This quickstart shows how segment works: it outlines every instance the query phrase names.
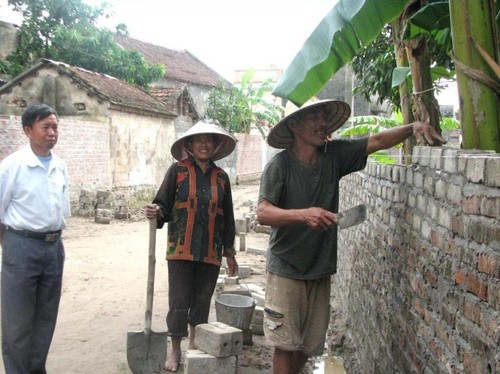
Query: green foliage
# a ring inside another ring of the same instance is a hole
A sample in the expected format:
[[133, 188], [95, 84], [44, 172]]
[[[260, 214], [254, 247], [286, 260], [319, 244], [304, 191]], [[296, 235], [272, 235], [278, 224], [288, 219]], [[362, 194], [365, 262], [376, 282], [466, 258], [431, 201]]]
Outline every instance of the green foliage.
[[[158, 64], [150, 64], [146, 62], [142, 55], [134, 51], [121, 49], [114, 41], [112, 32], [95, 26], [98, 19], [106, 15], [107, 4], [103, 3], [98, 7], [93, 7], [84, 3], [80, 0], [11, 0], [10, 4], [14, 10], [22, 13], [24, 19], [19, 29], [18, 40], [19, 44], [17, 50], [7, 57], [7, 73], [13, 76], [18, 75], [31, 66], [38, 58], [46, 58], [60, 61], [90, 70], [110, 75], [129, 83], [145, 87], [151, 82], [160, 79], [165, 74], [165, 66]], [[120, 23], [117, 27], [117, 34], [128, 35], [126, 25]]]
[[391, 103], [392, 108], [396, 110], [400, 109], [400, 100], [398, 88], [394, 88], [391, 84], [392, 78], [392, 72], [396, 67], [396, 62], [394, 54], [394, 46], [389, 26], [386, 26], [382, 32], [366, 47], [356, 54], [351, 62], [353, 72], [358, 82], [354, 89], [354, 93], [360, 95], [369, 101], [376, 95], [377, 101], [380, 105], [387, 101]]
[[269, 79], [263, 82], [259, 87], [255, 88], [252, 83], [253, 75], [253, 71], [249, 70], [244, 75], [241, 83], [239, 87], [234, 86], [227, 88], [221, 83], [214, 89], [209, 94], [207, 113], [207, 117], [217, 120], [223, 127], [232, 132], [249, 133], [253, 125], [256, 127], [264, 138], [267, 132], [266, 128], [275, 124], [281, 119], [284, 109], [280, 106], [273, 103], [268, 100], [269, 95], [272, 90], [272, 80]]
[[[396, 61], [394, 51], [394, 45], [390, 26], [387, 24], [380, 34], [371, 43], [355, 56], [351, 62], [352, 69], [358, 83], [353, 92], [360, 95], [369, 100], [376, 96], [378, 104], [389, 102], [393, 110], [401, 110], [399, 90], [399, 86], [405, 79], [411, 88], [412, 84], [412, 79], [410, 67], [396, 67]], [[426, 35], [429, 51], [437, 65], [430, 68], [434, 83], [442, 78], [454, 79], [455, 74], [452, 60], [440, 43], [436, 39], [431, 37], [427, 31], [420, 29], [421, 34]], [[450, 42], [446, 39], [445, 44]]]
[[461, 127], [461, 123], [456, 120], [452, 118], [446, 117], [442, 117], [441, 120], [440, 124], [440, 128], [444, 131], [448, 131], [459, 130]]

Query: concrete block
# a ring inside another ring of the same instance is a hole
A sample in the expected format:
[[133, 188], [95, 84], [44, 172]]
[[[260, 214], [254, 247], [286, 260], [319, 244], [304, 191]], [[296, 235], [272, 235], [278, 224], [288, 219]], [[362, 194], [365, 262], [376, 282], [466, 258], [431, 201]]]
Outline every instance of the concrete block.
[[243, 347], [243, 332], [239, 329], [228, 325], [222, 322], [214, 321], [213, 322], [209, 322], [209, 324], [221, 330], [221, 333], [227, 334], [231, 334], [231, 355], [238, 355], [242, 353]]
[[95, 219], [95, 223], [104, 224], [110, 224], [111, 220], [111, 217], [97, 217], [96, 215]]
[[248, 265], [239, 265], [238, 268], [238, 277], [243, 278], [248, 278], [253, 273], [253, 269]]
[[257, 325], [263, 325], [264, 311], [264, 307], [260, 306], [256, 306], [254, 312], [251, 323]]
[[225, 284], [232, 285], [240, 283], [238, 281], [239, 278], [237, 276], [235, 277], [226, 277], [225, 280]]
[[186, 365], [185, 363], [184, 374], [218, 373], [231, 374], [236, 374], [237, 366], [237, 356], [231, 356], [222, 358], [218, 358], [214, 356], [199, 350], [187, 350], [185, 357]]
[[251, 332], [252, 330], [252, 334], [257, 335], [264, 335], [264, 332], [263, 325], [251, 324], [250, 327]]
[[262, 255], [266, 255], [267, 249], [258, 248], [254, 247], [247, 246], [246, 252], [249, 253]]
[[[207, 324], [201, 324], [196, 326], [196, 344], [198, 349], [216, 357], [227, 357], [233, 355], [233, 339], [234, 337], [234, 344], [238, 346], [242, 346], [242, 338], [241, 331], [230, 327], [224, 324], [216, 325], [205, 323]], [[238, 333], [236, 337], [232, 335]], [[239, 348], [234, 350], [238, 351]]]
[[219, 293], [224, 291], [224, 278], [219, 277], [217, 281], [216, 286], [215, 292]]
[[243, 336], [243, 345], [253, 345], [253, 334], [251, 328], [247, 329], [242, 332]]

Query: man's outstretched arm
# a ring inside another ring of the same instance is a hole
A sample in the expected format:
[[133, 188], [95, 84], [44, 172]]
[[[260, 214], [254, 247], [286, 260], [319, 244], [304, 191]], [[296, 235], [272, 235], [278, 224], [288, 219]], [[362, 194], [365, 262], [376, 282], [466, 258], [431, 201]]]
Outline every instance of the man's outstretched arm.
[[377, 151], [390, 148], [402, 142], [412, 135], [415, 136], [418, 145], [424, 145], [426, 141], [430, 146], [435, 144], [440, 145], [444, 144], [446, 142], [434, 127], [428, 125], [422, 122], [413, 122], [411, 124], [400, 126], [377, 133], [370, 136], [368, 141], [366, 153], [368, 155]]

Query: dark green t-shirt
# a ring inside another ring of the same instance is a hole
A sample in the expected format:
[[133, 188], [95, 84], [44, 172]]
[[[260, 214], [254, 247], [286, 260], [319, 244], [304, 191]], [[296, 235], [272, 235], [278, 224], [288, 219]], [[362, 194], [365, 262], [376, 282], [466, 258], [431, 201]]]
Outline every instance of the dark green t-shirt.
[[[265, 167], [262, 177], [259, 195], [259, 201], [266, 200], [274, 205], [284, 209], [297, 209], [313, 207], [320, 207], [334, 212], [338, 212], [339, 188], [339, 180], [347, 174], [363, 169], [366, 164], [367, 157], [365, 156], [368, 138], [364, 138], [356, 140], [336, 140], [329, 142], [325, 152], [323, 147], [318, 149], [319, 155], [318, 162], [313, 165], [306, 164], [297, 159], [289, 149], [284, 150], [273, 157]], [[272, 228], [267, 256], [267, 270], [282, 276], [295, 279], [316, 279], [336, 273], [337, 251], [337, 230], [336, 226], [330, 230], [324, 231], [313, 230], [305, 224], [295, 224]]]

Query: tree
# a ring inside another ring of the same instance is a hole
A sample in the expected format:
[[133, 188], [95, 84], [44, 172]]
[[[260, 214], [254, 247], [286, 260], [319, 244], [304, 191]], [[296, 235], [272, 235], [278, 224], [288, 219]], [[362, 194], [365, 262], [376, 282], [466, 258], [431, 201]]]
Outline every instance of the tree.
[[[98, 18], [106, 15], [107, 4], [103, 3], [98, 7], [93, 7], [84, 3], [80, 0], [10, 0], [9, 4], [17, 11], [23, 14], [23, 21], [18, 32], [18, 49], [7, 57], [8, 65], [4, 61], [5, 70], [12, 76], [18, 75], [39, 58], [53, 59], [94, 71], [110, 75], [130, 83], [145, 87], [151, 82], [160, 79], [165, 74], [165, 66], [158, 64], [150, 64], [137, 52], [123, 49], [114, 42], [112, 31], [95, 27]], [[126, 26], [122, 24], [117, 27], [117, 32], [122, 35], [127, 33]]]
[[249, 133], [254, 124], [264, 138], [267, 134], [267, 128], [277, 123], [280, 119], [284, 110], [281, 106], [275, 104], [269, 100], [269, 94], [272, 90], [272, 80], [270, 79], [264, 81], [259, 87], [255, 88], [252, 83], [253, 77], [253, 70], [249, 70], [244, 75], [241, 83], [239, 87], [233, 86], [228, 89], [221, 84], [216, 88], [210, 92], [208, 101], [207, 116], [216, 120], [224, 127], [232, 132]]
[[[432, 76], [430, 72], [431, 59], [429, 58], [427, 38], [419, 27], [412, 27], [412, 17], [419, 13], [430, 20], [436, 20], [430, 33], [445, 40], [446, 33], [441, 27], [440, 22], [444, 19], [442, 13], [436, 13], [437, 8], [441, 12], [451, 8], [448, 1], [404, 0], [339, 0], [314, 31], [285, 72], [274, 91], [277, 96], [287, 98], [299, 106], [319, 91], [335, 72], [353, 59], [360, 50], [374, 39], [389, 22], [394, 27], [393, 36], [395, 36], [396, 60], [403, 63], [408, 62], [412, 78], [412, 115], [417, 119], [425, 121], [436, 126], [439, 122], [439, 115], [432, 89]], [[464, 3], [474, 4], [479, 8], [489, 10], [482, 14], [490, 21], [483, 22], [477, 15], [473, 19], [477, 29], [482, 29], [490, 38], [485, 44], [487, 53], [493, 61], [498, 61], [498, 31], [495, 21], [495, 0], [478, 0], [473, 2], [450, 0], [460, 4], [456, 17], [469, 21], [463, 21], [472, 24]], [[498, 90], [495, 99], [487, 101], [480, 116], [489, 119], [482, 127], [487, 127], [491, 142], [486, 142], [485, 138], [474, 146], [481, 149], [493, 149], [500, 150], [498, 103]], [[476, 56], [480, 54], [477, 49], [469, 48], [466, 52]], [[403, 102], [409, 98], [401, 96], [403, 115], [406, 111]], [[477, 108], [470, 107], [468, 115], [475, 115]], [[474, 135], [464, 132], [464, 145], [469, 143], [465, 137]], [[462, 29], [455, 28], [452, 33], [462, 33]], [[462, 121], [463, 126], [467, 127], [466, 121]], [[430, 17], [434, 13], [439, 17]], [[485, 87], [477, 87], [482, 91]], [[454, 53], [460, 52], [457, 48]], [[404, 120], [411, 117], [407, 115]]]
[[474, 1], [450, 0], [451, 25], [454, 50], [454, 60], [457, 67], [457, 78], [460, 101], [461, 120], [463, 124], [462, 132], [464, 147], [468, 149], [474, 148], [500, 151], [500, 79], [498, 25], [499, 2], [489, 1]]

